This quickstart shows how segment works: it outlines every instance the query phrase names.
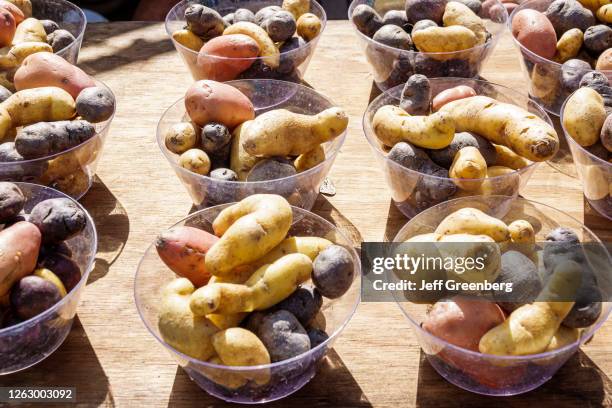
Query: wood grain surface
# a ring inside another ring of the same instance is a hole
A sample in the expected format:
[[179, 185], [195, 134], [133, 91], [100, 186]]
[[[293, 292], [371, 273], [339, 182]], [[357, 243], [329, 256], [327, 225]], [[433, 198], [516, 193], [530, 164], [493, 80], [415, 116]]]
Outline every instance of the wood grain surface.
[[[139, 407], [196, 407], [225, 405], [200, 390], [142, 325], [133, 301], [133, 277], [140, 257], [159, 232], [188, 214], [192, 206], [187, 194], [160, 152], [155, 141], [156, 123], [166, 108], [181, 97], [192, 80], [160, 24], [116, 23], [89, 26], [80, 61], [84, 68], [115, 90], [119, 108], [98, 171], [99, 179], [83, 201], [95, 219], [101, 237], [97, 263], [83, 297], [75, 326], [62, 348], [38, 366], [18, 374], [0, 378], [0, 386], [37, 385], [77, 387], [78, 406]], [[416, 339], [396, 304], [362, 304], [314, 380], [291, 397], [271, 405], [281, 407], [355, 406], [364, 407], [470, 407], [474, 406], [517, 407], [612, 407], [612, 324], [608, 324], [541, 389], [513, 398], [490, 398], [464, 392], [444, 381], [424, 360]], [[389, 192], [361, 130], [361, 117], [375, 91], [366, 61], [348, 22], [330, 22], [305, 77], [308, 83], [346, 109], [351, 117], [349, 136], [330, 174], [338, 195], [317, 200], [316, 212], [340, 225], [358, 241], [377, 241], [392, 237], [407, 220], [391, 204]], [[604, 238], [612, 238], [612, 225], [587, 207], [566, 150], [555, 165], [542, 164], [531, 180], [523, 196], [560, 208], [586, 223]], [[527, 92], [516, 50], [507, 34], [484, 69], [484, 78]]]

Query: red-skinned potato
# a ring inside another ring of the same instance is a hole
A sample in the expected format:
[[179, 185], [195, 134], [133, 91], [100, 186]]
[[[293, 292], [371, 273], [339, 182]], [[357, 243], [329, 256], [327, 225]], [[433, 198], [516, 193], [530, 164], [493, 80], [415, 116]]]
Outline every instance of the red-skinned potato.
[[15, 5], [5, 0], [0, 0], [0, 8], [4, 9], [10, 12], [13, 16], [15, 20], [16, 25], [19, 25], [24, 19], [25, 21], [25, 16], [23, 12]]
[[522, 45], [537, 55], [547, 59], [552, 59], [556, 52], [557, 37], [553, 26], [549, 19], [542, 13], [532, 9], [524, 9], [517, 13], [512, 21], [512, 34]]
[[94, 80], [87, 74], [79, 68], [71, 64], [61, 57], [52, 53], [46, 52], [41, 52], [30, 55], [26, 58], [15, 74], [14, 79], [15, 86], [18, 91], [28, 89], [53, 86], [58, 87], [63, 89], [76, 99], [83, 89], [96, 86]]
[[180, 226], [172, 229], [163, 233], [157, 238], [156, 245], [157, 252], [164, 263], [174, 272], [180, 276], [189, 279], [195, 287], [200, 287], [207, 284], [211, 276], [207, 271], [204, 262], [206, 253], [220, 238], [205, 231], [196, 228], [185, 226]]
[[477, 95], [474, 89], [468, 86], [464, 85], [460, 85], [453, 88], [447, 89], [441, 92], [434, 97], [432, 101], [432, 107], [434, 111], [438, 111], [444, 105], [455, 100], [466, 98]]
[[0, 7], [0, 47], [5, 47], [10, 45], [13, 39], [16, 29], [16, 22], [14, 17], [11, 12], [4, 8]]
[[41, 232], [34, 224], [27, 222], [18, 222], [10, 227], [0, 231], [0, 298], [8, 293], [14, 282], [32, 273], [36, 267], [37, 260], [41, 243]]
[[215, 122], [220, 123], [232, 129], [245, 122], [254, 119], [255, 115], [253, 106], [250, 100], [241, 92], [230, 85], [214, 81], [206, 80], [195, 82], [188, 90], [185, 97], [185, 104], [187, 112], [192, 121], [201, 127], [208, 123]]
[[222, 82], [232, 80], [251, 66], [260, 52], [260, 48], [256, 41], [244, 34], [234, 34], [216, 37], [206, 43], [201, 49], [198, 56], [197, 64], [203, 76], [208, 79]]

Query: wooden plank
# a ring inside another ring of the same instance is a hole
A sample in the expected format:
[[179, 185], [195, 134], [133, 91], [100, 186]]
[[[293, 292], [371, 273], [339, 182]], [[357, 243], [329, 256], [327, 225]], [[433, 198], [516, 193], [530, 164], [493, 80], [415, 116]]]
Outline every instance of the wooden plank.
[[[132, 296], [133, 276], [140, 257], [159, 231], [187, 215], [191, 208], [189, 198], [159, 151], [155, 139], [156, 124], [163, 111], [182, 96], [192, 81], [160, 24], [114, 23], [89, 26], [81, 61], [85, 68], [112, 87], [118, 98], [118, 111], [99, 168], [99, 180], [83, 201], [96, 220], [100, 234], [100, 253], [80, 308], [78, 321], [65, 344], [45, 362], [23, 373], [0, 378], [0, 386], [49, 385], [77, 387], [78, 406], [159, 407], [219, 406], [224, 405], [197, 388], [141, 324]], [[362, 304], [317, 378], [293, 396], [273, 405], [278, 407], [347, 406], [405, 407], [478, 406], [486, 405], [522, 407], [543, 406], [612, 406], [612, 325], [608, 323], [550, 383], [535, 391], [519, 397], [492, 399], [464, 392], [442, 380], [425, 361], [408, 323], [395, 304]], [[372, 76], [348, 22], [330, 22], [305, 79], [346, 109], [351, 117], [349, 136], [330, 175], [338, 191], [336, 197], [318, 199], [316, 212], [344, 227], [357, 240], [376, 241], [391, 238], [406, 221], [392, 204], [380, 170], [361, 131], [361, 118], [372, 92]], [[609, 238], [612, 226], [585, 208], [579, 181], [545, 164], [540, 166], [525, 192], [525, 197], [563, 209]], [[518, 55], [506, 35], [482, 75], [488, 79], [525, 90], [525, 83], [519, 69]], [[561, 165], [564, 172], [572, 173], [571, 166]]]

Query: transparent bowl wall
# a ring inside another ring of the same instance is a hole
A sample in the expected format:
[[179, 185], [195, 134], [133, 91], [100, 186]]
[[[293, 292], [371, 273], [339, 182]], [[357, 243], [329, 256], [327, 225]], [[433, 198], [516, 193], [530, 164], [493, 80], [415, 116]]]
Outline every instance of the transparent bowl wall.
[[[561, 80], [562, 76], [562, 65], [553, 61], [540, 57], [527, 49], [523, 46], [513, 37], [514, 42], [521, 54], [521, 66], [528, 83], [528, 92], [533, 99], [546, 110], [554, 115], [559, 116], [561, 107], [565, 100], [576, 89], [568, 89], [564, 87]], [[518, 12], [524, 9], [533, 9], [544, 13], [554, 0], [529, 0], [520, 4], [512, 13], [509, 20], [509, 26], [512, 27], [512, 20]], [[612, 71], [601, 71], [611, 80], [612, 78]]]
[[599, 213], [607, 218], [612, 220], [612, 163], [598, 157], [588, 151], [577, 143], [568, 133], [563, 124], [564, 103], [561, 113], [561, 124], [566, 139], [568, 143], [577, 172], [582, 182], [584, 194], [590, 205]]
[[[486, 355], [455, 346], [423, 330], [420, 326], [426, 314], [428, 305], [399, 301], [398, 303], [416, 334], [420, 345], [430, 363], [439, 374], [454, 385], [472, 392], [487, 395], [506, 396], [524, 393], [537, 388], [550, 379], [565, 362], [604, 324], [612, 309], [612, 304], [608, 302], [603, 303], [602, 312], [597, 322], [584, 330], [580, 340], [558, 350], [527, 356], [500, 356]], [[537, 242], [543, 242], [550, 231], [560, 226], [570, 228], [579, 234], [583, 243], [590, 243], [589, 248], [599, 256], [609, 259], [610, 255], [596, 235], [578, 221], [566, 214], [549, 206], [523, 199], [514, 199], [499, 197], [473, 197], [458, 199], [441, 204], [422, 213], [407, 223], [395, 237], [394, 242], [403, 242], [416, 235], [433, 232], [443, 219], [460, 208], [475, 207], [508, 223], [518, 219], [528, 219], [537, 229]]]
[[[0, 162], [0, 181], [7, 181], [26, 182], [44, 185], [57, 189], [78, 200], [85, 195], [92, 185], [102, 151], [113, 117], [95, 125], [97, 132], [95, 136], [81, 144], [64, 152], [38, 159], [16, 162]], [[112, 93], [110, 89], [98, 81], [97, 85], [105, 88]]]
[[[293, 205], [308, 210], [312, 208], [319, 193], [320, 186], [329, 172], [346, 136], [346, 132], [334, 140], [324, 144], [326, 161], [311, 169], [288, 178], [259, 182], [229, 182], [217, 180], [188, 171], [177, 164], [179, 156], [169, 151], [165, 145], [164, 136], [169, 128], [177, 123], [188, 120], [183, 98], [168, 109], [159, 122], [157, 133], [158, 144], [163, 153], [190, 194], [194, 204], [198, 207], [207, 207], [225, 203], [235, 202], [253, 194], [268, 193], [283, 195]], [[274, 109], [285, 109], [304, 114], [316, 114], [335, 105], [328, 99], [311, 88], [289, 82], [273, 80], [240, 80], [227, 83], [240, 90], [251, 99], [258, 115]]]
[[87, 23], [86, 17], [82, 10], [77, 6], [65, 0], [31, 0], [33, 11], [33, 17], [42, 20], [49, 19], [55, 21], [61, 28], [70, 32], [76, 38], [70, 45], [56, 53], [71, 63], [76, 65], [82, 44]]
[[[236, 78], [231, 79], [275, 79], [296, 82], [300, 82], [304, 75], [326, 25], [327, 19], [325, 11], [315, 0], [311, 0], [310, 11], [321, 19], [323, 26], [320, 35], [296, 50], [281, 54], [281, 63], [280, 68], [273, 70], [261, 70], [249, 69]], [[171, 39], [174, 32], [185, 28], [186, 24], [184, 16], [185, 11], [191, 4], [202, 4], [216, 10], [223, 16], [233, 12], [240, 8], [245, 8], [255, 12], [267, 6], [282, 6], [282, 0], [183, 0], [172, 9], [166, 18], [166, 30]], [[222, 79], [217, 77], [203, 66], [208, 63], [221, 64], [244, 63], [251, 60], [254, 66], [264, 61], [261, 57], [253, 58], [224, 58], [209, 56], [198, 64], [198, 53], [184, 46], [172, 39], [175, 47], [190, 71], [194, 80], [202, 80], [206, 79], [217, 80]]]
[[[311, 380], [316, 373], [317, 363], [322, 360], [353, 315], [360, 300], [361, 274], [359, 258], [350, 240], [333, 225], [316, 215], [293, 206], [294, 221], [288, 235], [297, 236], [312, 236], [323, 237], [350, 250], [352, 254], [355, 267], [355, 278], [351, 287], [345, 295], [336, 300], [324, 299], [322, 311], [326, 325], [325, 330], [330, 336], [329, 340], [308, 352], [288, 360], [264, 366], [252, 367], [237, 367], [219, 366], [191, 358], [179, 352], [164, 342], [158, 330], [158, 320], [161, 294], [162, 288], [176, 277], [159, 258], [154, 246], [149, 247], [139, 264], [135, 280], [135, 299], [140, 315], [146, 326], [156, 339], [165, 346], [178, 363], [199, 386], [208, 393], [223, 400], [241, 403], [262, 403], [282, 398], [298, 390]], [[212, 232], [212, 223], [217, 216], [228, 204], [199, 211], [174, 226], [186, 225]], [[222, 385], [236, 376], [244, 376], [250, 378], [260, 378], [268, 373], [271, 375], [271, 381], [264, 385], [258, 385], [253, 381], [237, 389], [233, 389]]]
[[[408, 169], [387, 158], [386, 152], [376, 136], [372, 126], [373, 118], [379, 108], [386, 105], [399, 105], [403, 84], [383, 93], [370, 104], [363, 118], [363, 126], [365, 135], [384, 174], [392, 195], [392, 199], [400, 211], [410, 219], [422, 211], [444, 201], [468, 195], [500, 195], [516, 197], [525, 186], [539, 163], [535, 163], [507, 175], [487, 179], [463, 180], [464, 184], [476, 185], [482, 183], [482, 189], [473, 191], [469, 191], [458, 188], [456, 194], [450, 197], [432, 197], [424, 193], [427, 185], [429, 191], [442, 184], [452, 183], [452, 179], [436, 177]], [[435, 78], [430, 80], [433, 96], [444, 90], [461, 85], [471, 86], [480, 95], [485, 95], [503, 102], [512, 103], [525, 109], [541, 118], [552, 126], [550, 119], [546, 113], [535, 103], [526, 96], [503, 86], [480, 80], [461, 78]]]
[[[94, 266], [95, 257], [97, 250], [97, 235], [94, 222], [83, 207], [76, 203], [86, 213], [87, 225], [83, 232], [66, 242], [73, 254], [72, 258], [79, 266], [83, 275], [77, 286], [55, 305], [41, 314], [17, 325], [0, 329], [0, 376], [20, 371], [39, 363], [54, 352], [63, 342], [70, 331], [81, 296], [85, 288], [88, 277]], [[62, 193], [47, 187], [26, 183], [16, 183], [27, 198], [27, 203], [24, 211], [28, 215], [35, 205], [42, 201], [53, 198], [68, 197]]]
[[[422, 74], [430, 78], [439, 77], [460, 77], [471, 78], [479, 75], [485, 63], [492, 53], [506, 27], [508, 15], [501, 3], [496, 2], [496, 7], [491, 8], [493, 11], [490, 16], [486, 16], [484, 10], [479, 14], [484, 20], [486, 28], [492, 35], [489, 41], [484, 44], [464, 51], [441, 53], [426, 53], [415, 51], [408, 51], [390, 47], [375, 41], [362, 33], [352, 24], [371, 69], [374, 81], [380, 90], [384, 91], [406, 82], [412, 74]], [[351, 17], [355, 8], [360, 5], [364, 4], [374, 7], [382, 17], [388, 10], [401, 9], [400, 4], [395, 0], [374, 1], [370, 0], [354, 0], [349, 9], [349, 20]]]

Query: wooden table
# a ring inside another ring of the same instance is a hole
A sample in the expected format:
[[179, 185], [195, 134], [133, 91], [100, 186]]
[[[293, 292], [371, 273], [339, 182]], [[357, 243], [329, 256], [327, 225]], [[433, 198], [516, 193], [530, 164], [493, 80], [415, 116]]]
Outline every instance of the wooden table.
[[[147, 331], [139, 319], [133, 300], [133, 278], [139, 258], [158, 233], [190, 212], [190, 200], [158, 149], [155, 139], [156, 123], [165, 109], [182, 96], [192, 81], [160, 24], [116, 23], [89, 26], [80, 61], [84, 67], [115, 90], [119, 107], [98, 172], [99, 180], [83, 201], [94, 217], [100, 233], [99, 256], [85, 293], [74, 329], [63, 346], [50, 358], [28, 371], [0, 379], [0, 386], [33, 385], [76, 386], [79, 406], [159, 407], [164, 406], [210, 406], [223, 404], [200, 390]], [[612, 406], [612, 324], [608, 323], [551, 381], [532, 393], [507, 399], [489, 398], [467, 393], [442, 380], [424, 360], [415, 337], [396, 304], [362, 304], [318, 376], [293, 396], [274, 406], [388, 406], [461, 407], [486, 405], [532, 407]], [[378, 241], [392, 237], [406, 221], [390, 202], [390, 195], [361, 130], [361, 118], [374, 88], [366, 62], [348, 22], [330, 22], [306, 76], [306, 81], [351, 113], [350, 134], [330, 175], [338, 191], [334, 198], [319, 198], [315, 211], [332, 220], [350, 232], [356, 241]], [[612, 224], [587, 209], [579, 182], [543, 163], [533, 177], [524, 196], [563, 209], [607, 237], [612, 237]], [[482, 75], [490, 80], [525, 90], [517, 54], [508, 37], [504, 37]], [[566, 173], [571, 173], [571, 166], [561, 165]]]

